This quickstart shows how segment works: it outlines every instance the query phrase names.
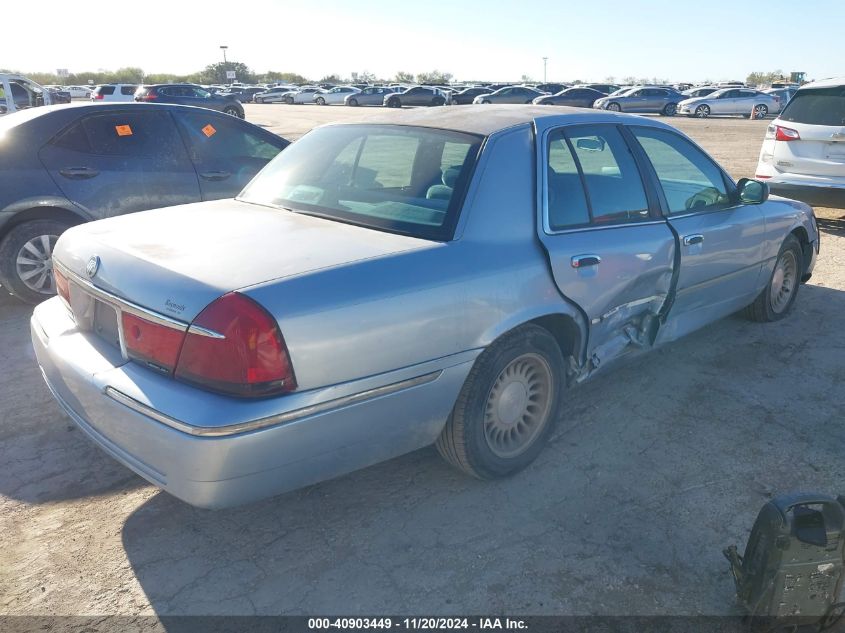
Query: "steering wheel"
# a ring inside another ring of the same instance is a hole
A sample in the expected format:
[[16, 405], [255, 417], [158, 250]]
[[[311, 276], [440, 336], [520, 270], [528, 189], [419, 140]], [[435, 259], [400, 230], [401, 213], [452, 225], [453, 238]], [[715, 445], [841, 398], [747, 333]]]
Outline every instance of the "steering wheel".
[[688, 210], [701, 208], [714, 205], [719, 203], [722, 201], [723, 195], [719, 190], [713, 187], [708, 187], [698, 192], [686, 200], [684, 208]]

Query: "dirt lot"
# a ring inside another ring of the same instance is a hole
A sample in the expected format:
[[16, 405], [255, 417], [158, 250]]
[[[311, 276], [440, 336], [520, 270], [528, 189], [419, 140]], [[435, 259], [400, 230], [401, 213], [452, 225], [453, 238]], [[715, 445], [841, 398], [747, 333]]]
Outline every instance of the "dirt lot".
[[[845, 310], [845, 211], [818, 209], [824, 242], [813, 282], [802, 288], [791, 318], [764, 326], [732, 317], [569, 392], [567, 413], [552, 442], [534, 465], [514, 478], [492, 483], [467, 479], [448, 467], [429, 448], [350, 475], [251, 506], [216, 513], [192, 509], [153, 488], [95, 448], [58, 409], [43, 383], [29, 343], [28, 308], [3, 295], [0, 309], [0, 614], [369, 614], [383, 612], [423, 614], [723, 614], [732, 612], [733, 585], [720, 549], [733, 542], [743, 546], [757, 510], [774, 493], [799, 490], [841, 493], [845, 468], [845, 344], [841, 332]], [[735, 177], [753, 175], [765, 121], [672, 119], [727, 167]], [[369, 111], [339, 107], [248, 105], [247, 118], [292, 138], [332, 118], [367, 116]]]

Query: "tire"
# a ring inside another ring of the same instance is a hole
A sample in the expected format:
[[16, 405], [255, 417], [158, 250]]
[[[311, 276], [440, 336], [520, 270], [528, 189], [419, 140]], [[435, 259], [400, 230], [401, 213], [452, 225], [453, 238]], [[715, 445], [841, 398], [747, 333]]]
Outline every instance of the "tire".
[[755, 301], [745, 309], [745, 316], [754, 321], [761, 322], [772, 322], [784, 318], [790, 311], [796, 299], [803, 271], [803, 254], [800, 242], [794, 235], [790, 234], [784, 241], [779, 252], [770, 280]]
[[393, 108], [401, 108], [401, 102], [397, 99], [389, 99], [387, 103], [387, 106]]
[[666, 116], [675, 116], [677, 112], [677, 104], [673, 103], [666, 104], [661, 112], [661, 115]]
[[437, 450], [446, 461], [469, 475], [483, 479], [489, 479], [511, 475], [526, 467], [537, 457], [548, 439], [559, 415], [565, 381], [563, 355], [554, 337], [545, 329], [531, 323], [507, 333], [487, 348], [477, 359], [460, 392], [451, 414], [436, 443]]
[[284, 103], [288, 105], [292, 105], [294, 102], [293, 98], [289, 96], [285, 96], [287, 97], [284, 97]]
[[239, 109], [233, 106], [227, 106], [223, 109], [223, 113], [228, 114], [226, 115], [234, 116], [238, 118], [244, 118]]
[[485, 104], [492, 104], [492, 102], [488, 100], [485, 99], [480, 103]]
[[710, 110], [709, 106], [705, 105], [701, 105], [696, 108], [694, 113], [695, 117], [700, 118], [708, 118], [710, 115]]
[[[53, 220], [33, 220], [21, 224], [13, 228], [0, 243], [0, 285], [18, 298], [30, 304], [36, 304], [56, 294], [52, 271], [52, 250], [58, 237], [71, 225], [67, 223]], [[32, 264], [25, 263], [20, 260], [31, 260]], [[41, 271], [29, 276], [34, 271]]]
[[620, 104], [619, 104], [615, 102], [611, 102], [613, 103], [608, 104], [606, 108], [606, 110], [613, 112], [621, 112], [622, 108], [621, 108]]
[[264, 103], [263, 99], [261, 98], [256, 97], [254, 100], [256, 104], [260, 104]]
[[358, 103], [357, 99], [353, 98], [349, 98], [348, 100], [347, 98], [347, 105], [353, 107], [357, 107]]
[[445, 104], [445, 99], [442, 97], [435, 97], [432, 102], [432, 106], [444, 106]]
[[324, 106], [326, 105], [325, 99], [322, 97], [317, 97], [316, 101], [315, 99], [317, 105]]
[[754, 105], [753, 112], [751, 117], [755, 119], [764, 119], [768, 114], [768, 109], [766, 105], [762, 104]]

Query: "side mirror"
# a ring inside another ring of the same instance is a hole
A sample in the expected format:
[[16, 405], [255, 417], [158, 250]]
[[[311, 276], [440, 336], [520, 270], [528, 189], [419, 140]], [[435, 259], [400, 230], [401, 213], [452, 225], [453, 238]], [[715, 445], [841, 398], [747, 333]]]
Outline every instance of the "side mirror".
[[597, 137], [587, 137], [585, 138], [581, 138], [576, 141], [577, 148], [582, 150], [599, 152], [605, 150], [605, 141]]
[[766, 183], [756, 180], [746, 178], [742, 178], [737, 185], [737, 189], [740, 202], [744, 204], [759, 204], [765, 202], [769, 196], [769, 188]]

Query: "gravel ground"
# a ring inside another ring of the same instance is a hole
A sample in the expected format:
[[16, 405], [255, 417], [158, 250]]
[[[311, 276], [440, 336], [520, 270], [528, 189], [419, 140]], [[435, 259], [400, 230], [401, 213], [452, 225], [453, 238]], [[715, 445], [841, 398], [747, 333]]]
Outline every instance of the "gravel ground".
[[[566, 413], [552, 442], [535, 464], [514, 478], [486, 483], [462, 477], [427, 449], [327, 482], [246, 507], [220, 512], [198, 511], [156, 490], [94, 447], [58, 409], [43, 383], [29, 344], [29, 309], [4, 294], [0, 299], [0, 572], [0, 614], [357, 614], [387, 612], [423, 614], [478, 613], [539, 614], [732, 614], [734, 588], [720, 549], [735, 542], [742, 549], [757, 511], [771, 495], [785, 491], [843, 492], [845, 345], [840, 331], [845, 311], [845, 211], [818, 208], [823, 237], [821, 256], [811, 283], [802, 287], [792, 316], [780, 323], [760, 325], [733, 316], [570, 391]], [[752, 176], [766, 122], [739, 120], [673, 120], [723, 163], [735, 177]], [[365, 110], [339, 107], [247, 105], [247, 118], [292, 138], [332, 118], [367, 116]]]

